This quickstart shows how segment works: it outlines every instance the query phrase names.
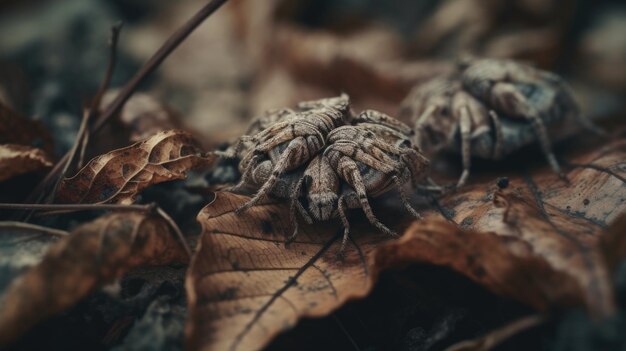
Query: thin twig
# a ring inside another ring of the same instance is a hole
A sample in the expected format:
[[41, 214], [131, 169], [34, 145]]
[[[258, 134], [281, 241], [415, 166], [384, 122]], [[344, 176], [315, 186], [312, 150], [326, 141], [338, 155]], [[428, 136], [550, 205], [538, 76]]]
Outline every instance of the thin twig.
[[[101, 103], [103, 97], [109, 88], [115, 69], [117, 60], [117, 50], [120, 32], [123, 26], [122, 21], [111, 28], [111, 35], [109, 44], [110, 48], [109, 58], [104, 80], [102, 82], [95, 96], [92, 101], [89, 111], [88, 121], [92, 121], [98, 117]], [[79, 158], [76, 166], [76, 170], [82, 168], [84, 162], [84, 158], [90, 134], [88, 129], [81, 137], [80, 143], [81, 143]]]
[[192, 257], [192, 252], [182, 232], [179, 227], [173, 219], [163, 210], [159, 207], [155, 208], [157, 214], [168, 223], [168, 224], [175, 233], [184, 249], [190, 258]]
[[100, 204], [33, 204], [11, 203], [0, 203], [0, 209], [17, 210], [52, 210], [75, 211], [88, 211], [101, 210], [124, 211], [134, 210], [141, 211], [150, 211], [154, 209], [154, 205], [150, 204], [144, 205], [136, 205]]
[[504, 341], [528, 329], [539, 325], [546, 322], [546, 317], [539, 314], [533, 314], [516, 320], [506, 325], [496, 329], [481, 337], [471, 340], [462, 341], [446, 348], [445, 351], [465, 351], [469, 350], [478, 351], [485, 351], [490, 350]]
[[59, 236], [61, 237], [69, 235], [69, 233], [65, 231], [57, 229], [45, 227], [28, 223], [19, 222], [15, 221], [2, 221], [0, 224], [0, 229], [10, 229], [14, 228], [21, 229], [32, 230], [51, 235], [55, 236]]
[[[121, 109], [137, 88], [145, 79], [149, 75], [194, 31], [197, 27], [228, 0], [212, 0], [199, 11], [168, 39], [161, 47], [144, 65], [125, 86], [111, 103], [107, 107], [90, 128], [91, 133], [97, 132], [113, 116]], [[63, 167], [70, 157], [69, 151], [63, 156], [47, 175], [38, 185], [28, 198], [31, 202], [49, 186], [50, 182], [55, 181]]]
[[138, 211], [156, 214], [166, 222], [172, 230], [188, 255], [192, 257], [192, 252], [181, 230], [174, 220], [163, 210], [155, 203], [145, 204], [122, 205], [112, 204], [32, 204], [10, 203], [1, 203], [0, 209], [16, 210], [43, 211], [50, 210], [59, 213], [58, 211], [74, 212], [79, 211], [94, 211], [98, 210], [121, 211]]
[[93, 133], [97, 131], [114, 115], [118, 112], [132, 95], [137, 88], [145, 79], [149, 75], [185, 40], [189, 35], [213, 13], [228, 0], [212, 0], [200, 10], [180, 28], [174, 33], [170, 37], [125, 86], [115, 99], [99, 117], [95, 122], [92, 129]]
[[54, 196], [61, 180], [65, 177], [79, 149], [85, 147], [86, 149], [86, 144], [81, 147], [85, 139], [85, 136], [88, 135], [90, 130], [89, 123], [97, 116], [100, 103], [103, 96], [108, 88], [114, 71], [116, 59], [117, 45], [122, 24], [119, 23], [111, 28], [110, 47], [110, 51], [109, 60], [104, 78], [95, 96], [92, 100], [90, 107], [83, 112], [83, 117], [77, 135], [66, 162], [60, 175], [56, 181], [51, 191], [51, 195]]

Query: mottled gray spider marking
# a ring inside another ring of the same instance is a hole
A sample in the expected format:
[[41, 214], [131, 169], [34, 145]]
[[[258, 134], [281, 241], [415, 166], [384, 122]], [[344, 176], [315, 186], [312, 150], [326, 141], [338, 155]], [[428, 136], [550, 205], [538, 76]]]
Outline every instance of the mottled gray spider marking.
[[246, 190], [256, 193], [253, 198], [237, 211], [246, 210], [266, 195], [288, 200], [290, 217], [294, 231], [285, 241], [293, 241], [298, 233], [297, 212], [308, 223], [336, 218], [341, 220], [344, 230], [341, 252], [343, 252], [348, 239], [350, 226], [346, 212], [349, 208], [361, 208], [370, 222], [381, 231], [392, 236], [398, 235], [378, 220], [372, 210], [369, 200], [394, 189], [399, 192], [401, 201], [408, 212], [420, 219], [419, 214], [411, 206], [405, 189], [407, 185], [415, 186], [427, 177], [429, 163], [412, 141], [414, 132], [410, 127], [392, 117], [373, 110], [367, 110], [352, 117], [346, 94], [336, 98], [318, 100], [300, 103], [297, 110], [274, 110], [255, 120], [249, 130], [250, 135], [242, 137], [224, 155], [241, 157], [240, 166], [243, 178], [231, 190]]
[[463, 172], [456, 186], [463, 186], [469, 175], [472, 155], [487, 159], [497, 160], [532, 142], [538, 141], [552, 169], [561, 175], [560, 167], [553, 153], [547, 126], [566, 119], [577, 122], [580, 126], [599, 132], [581, 113], [567, 84], [559, 76], [510, 60], [482, 59], [469, 59], [461, 63], [457, 72], [450, 76], [437, 78], [415, 88], [402, 103], [401, 114], [415, 121], [415, 142], [430, 155], [442, 149], [460, 150], [463, 161]]
[[[236, 211], [240, 212], [246, 210], [266, 196], [283, 173], [295, 170], [310, 160], [324, 147], [327, 134], [333, 129], [348, 122], [350, 118], [349, 109], [349, 97], [344, 94], [339, 97], [303, 102], [298, 105], [299, 111], [283, 110], [270, 114], [268, 118], [258, 121], [258, 128], [266, 127], [253, 135], [242, 137], [232, 152], [237, 156], [241, 156], [240, 169], [242, 173], [242, 180], [231, 190], [237, 190], [251, 183], [250, 176], [259, 163], [269, 160], [272, 167], [269, 176], [250, 201]], [[246, 144], [250, 145], [245, 150], [239, 145]]]

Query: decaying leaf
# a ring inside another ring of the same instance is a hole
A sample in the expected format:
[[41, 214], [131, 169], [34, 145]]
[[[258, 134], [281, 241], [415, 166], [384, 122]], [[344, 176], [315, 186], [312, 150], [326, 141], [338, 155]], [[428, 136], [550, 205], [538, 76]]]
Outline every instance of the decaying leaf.
[[0, 101], [0, 144], [14, 144], [28, 146], [43, 149], [48, 155], [52, 155], [52, 140], [48, 132], [41, 123], [27, 119], [5, 106]]
[[214, 160], [213, 156], [205, 157], [199, 144], [189, 133], [178, 130], [169, 130], [157, 134], [146, 140], [121, 149], [115, 150], [93, 159], [73, 177], [64, 179], [59, 186], [56, 201], [64, 203], [116, 203], [127, 204], [132, 203], [139, 192], [149, 186], [162, 182], [185, 178], [187, 170], [210, 166]]
[[138, 212], [127, 212], [106, 215], [77, 228], [67, 237], [50, 247], [40, 263], [13, 281], [0, 299], [0, 347], [13, 341], [32, 326], [48, 317], [69, 307], [97, 288], [120, 276], [126, 271], [136, 266], [161, 265], [187, 262], [188, 257], [186, 252], [173, 234], [164, 220]]
[[44, 151], [40, 149], [22, 145], [9, 144], [0, 145], [0, 181], [6, 180], [18, 175], [40, 170], [52, 166], [52, 162]]
[[[254, 207], [240, 215], [235, 215], [234, 210], [250, 199], [245, 196], [218, 192], [214, 201], [202, 210], [197, 217], [203, 228], [200, 246], [188, 272], [187, 285], [189, 316], [186, 332], [190, 349], [208, 350], [259, 350], [279, 333], [294, 326], [300, 318], [326, 315], [349, 299], [361, 297], [369, 292], [380, 270], [416, 262], [424, 262], [448, 266], [468, 276], [496, 293], [517, 299], [543, 311], [583, 304], [595, 317], [606, 317], [614, 311], [614, 300], [608, 268], [598, 241], [604, 228], [626, 209], [626, 185], [624, 181], [624, 140], [576, 159], [578, 166], [568, 173], [569, 185], [546, 169], [531, 175], [511, 178], [505, 190], [490, 182], [471, 186], [440, 201], [440, 212], [430, 210], [422, 221], [414, 222], [399, 240], [392, 241], [370, 228], [356, 225], [344, 259], [337, 258], [337, 226], [331, 222], [305, 227], [296, 242], [285, 246], [283, 239], [291, 233], [287, 205], [272, 202]], [[398, 217], [399, 210], [392, 217], [380, 216], [381, 221], [396, 224], [409, 221]]]
[[6, 180], [18, 175], [40, 170], [52, 166], [50, 156], [52, 152], [52, 144], [50, 136], [43, 126], [39, 123], [26, 119], [7, 107], [0, 101], [0, 181]]
[[25, 223], [17, 222], [6, 222], [0, 222], [0, 295], [13, 279], [15, 277], [34, 265], [40, 262], [48, 247], [57, 241], [63, 236], [68, 234], [66, 232], [60, 231]]
[[[337, 240], [340, 228], [334, 222], [301, 227], [297, 240], [286, 246], [283, 239], [293, 231], [288, 218], [288, 207], [280, 203], [268, 203], [254, 207], [238, 216], [233, 211], [248, 201], [249, 197], [220, 192], [216, 194], [215, 200], [201, 211], [198, 217], [204, 232], [199, 248], [188, 272], [187, 287], [189, 314], [187, 327], [188, 347], [192, 349], [213, 350], [259, 350], [275, 335], [294, 326], [299, 318], [306, 316], [313, 317], [325, 315], [349, 299], [366, 295], [371, 287], [371, 272], [365, 260], [376, 244], [388, 240], [385, 236], [371, 231], [355, 236], [355, 244], [348, 245], [343, 261], [338, 261], [337, 254], [341, 243]], [[363, 228], [356, 226], [353, 232], [358, 234]]]
[[568, 173], [569, 185], [546, 170], [534, 174], [510, 178], [507, 189], [498, 189], [495, 183], [470, 186], [464, 191], [441, 200], [440, 206], [464, 231], [443, 230], [440, 236], [425, 232], [421, 223], [414, 223], [399, 241], [390, 244], [391, 251], [403, 251], [407, 254], [397, 252], [392, 255], [450, 266], [496, 292], [523, 301], [541, 310], [562, 306], [583, 305], [594, 317], [606, 317], [614, 311], [613, 288], [599, 238], [604, 229], [626, 211], [625, 154], [625, 141], [621, 140], [576, 159], [577, 166]]

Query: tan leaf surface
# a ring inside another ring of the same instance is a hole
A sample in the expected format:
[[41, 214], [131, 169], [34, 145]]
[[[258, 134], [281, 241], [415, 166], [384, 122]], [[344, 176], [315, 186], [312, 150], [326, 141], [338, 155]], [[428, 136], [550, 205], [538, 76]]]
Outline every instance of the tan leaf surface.
[[198, 168], [207, 167], [213, 163], [214, 157], [204, 157], [202, 149], [199, 144], [189, 133], [178, 130], [171, 130], [158, 133], [146, 140], [121, 149], [115, 150], [93, 159], [73, 177], [64, 179], [60, 184], [57, 193], [56, 201], [64, 203], [116, 203], [127, 204], [132, 203], [139, 192], [148, 187], [157, 183], [185, 178], [187, 171]]
[[[277, 334], [294, 326], [300, 318], [322, 316], [341, 306], [346, 300], [364, 296], [369, 292], [380, 270], [414, 262], [427, 262], [451, 267], [497, 293], [525, 302], [540, 310], [582, 305], [598, 318], [613, 313], [614, 301], [606, 262], [598, 239], [606, 226], [624, 212], [626, 193], [624, 155], [626, 140], [576, 158], [576, 163], [587, 166], [574, 168], [568, 175], [571, 181], [569, 187], [548, 169], [523, 177], [511, 178], [508, 188], [498, 190], [493, 181], [475, 185], [439, 201], [441, 212], [431, 210], [422, 221], [414, 222], [399, 240], [391, 241], [371, 228], [360, 225], [363, 220], [353, 220], [352, 242], [343, 261], [335, 256], [338, 249], [336, 224], [328, 223], [305, 226], [297, 241], [285, 247], [282, 240], [291, 232], [286, 205], [278, 203], [258, 205], [242, 215], [235, 215], [233, 211], [249, 197], [217, 192], [215, 200], [204, 208], [197, 217], [203, 228], [200, 246], [188, 272], [187, 283], [189, 317], [186, 331], [189, 348], [207, 350], [259, 350]], [[378, 212], [383, 222], [403, 223], [400, 210], [386, 214]], [[443, 219], [442, 213], [461, 225]]]
[[40, 321], [71, 306], [97, 288], [111, 281], [133, 267], [188, 262], [188, 256], [164, 220], [136, 212], [125, 212], [106, 215], [73, 230], [71, 234], [50, 247], [40, 263], [13, 281], [0, 300], [0, 347], [9, 343]]
[[[240, 215], [235, 215], [234, 210], [247, 201], [249, 197], [220, 192], [216, 194], [215, 200], [201, 211], [198, 217], [204, 232], [199, 248], [188, 272], [187, 285], [189, 312], [187, 332], [190, 349], [218, 350], [247, 350], [260, 349], [273, 336], [294, 326], [300, 317], [324, 316], [350, 298], [364, 296], [371, 288], [371, 272], [364, 260], [377, 244], [388, 239], [384, 235], [370, 233], [357, 236], [359, 250], [350, 244], [343, 262], [337, 260], [340, 243], [335, 239], [339, 228], [332, 222], [303, 227], [296, 241], [285, 247], [284, 236], [292, 230], [288, 220], [288, 210], [283, 204], [271, 203], [258, 206]], [[355, 226], [355, 233], [363, 229]]]
[[52, 163], [44, 151], [40, 149], [27, 146], [11, 144], [0, 145], [0, 182], [18, 175], [40, 170], [52, 166]]

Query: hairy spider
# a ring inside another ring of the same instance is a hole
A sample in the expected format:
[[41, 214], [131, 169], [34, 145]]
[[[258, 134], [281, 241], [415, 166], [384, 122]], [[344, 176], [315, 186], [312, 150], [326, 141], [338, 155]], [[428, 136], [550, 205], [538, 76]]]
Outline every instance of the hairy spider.
[[239, 208], [237, 212], [243, 211], [251, 207], [269, 193], [276, 182], [283, 173], [297, 169], [313, 158], [324, 146], [326, 137], [331, 130], [348, 122], [350, 118], [349, 99], [347, 95], [343, 94], [337, 97], [298, 103], [298, 111], [286, 110], [277, 110], [256, 121], [251, 128], [252, 132], [259, 130], [255, 134], [241, 137], [234, 147], [226, 156], [241, 156], [239, 167], [242, 174], [241, 181], [230, 190], [236, 190], [254, 183], [250, 178], [259, 163], [265, 162], [264, 167], [271, 167], [271, 172], [251, 200]]
[[[341, 219], [344, 229], [344, 233], [340, 253], [344, 250], [349, 234], [349, 223], [346, 213], [347, 208], [362, 208], [369, 222], [381, 231], [391, 236], [398, 236], [377, 219], [373, 212], [368, 199], [377, 197], [395, 188], [399, 193], [402, 204], [415, 218], [421, 218], [410, 204], [404, 188], [405, 183], [416, 184], [427, 176], [429, 162], [412, 144], [410, 138], [413, 132], [410, 128], [394, 118], [373, 110], [366, 110], [352, 120], [355, 125], [338, 127], [329, 133], [327, 141], [328, 145], [322, 155], [313, 160], [305, 170], [302, 180], [297, 183], [294, 193], [300, 195], [300, 188], [304, 185], [309, 214], [317, 221], [323, 221], [337, 216]], [[292, 198], [292, 214], [294, 210], [296, 199]], [[297, 235], [296, 227], [291, 239]]]
[[551, 73], [509, 60], [483, 59], [469, 59], [459, 64], [458, 72], [450, 76], [436, 78], [413, 89], [401, 106], [401, 116], [415, 120], [415, 143], [429, 154], [445, 148], [455, 150], [461, 149], [463, 172], [457, 184], [458, 188], [465, 183], [469, 175], [472, 155], [480, 158], [498, 160], [528, 144], [538, 141], [552, 169], [561, 175], [560, 167], [552, 151], [547, 125], [553, 125], [560, 121], [571, 120], [588, 129], [599, 131], [587, 119], [582, 116], [569, 88], [562, 79]]
[[[420, 218], [419, 214], [411, 207], [404, 188], [407, 183], [414, 185], [427, 176], [428, 160], [413, 146], [411, 139], [413, 132], [411, 128], [394, 118], [373, 110], [367, 110], [355, 117], [352, 122], [356, 125], [340, 126], [330, 131], [326, 139], [326, 148], [300, 167], [280, 174], [268, 193], [279, 198], [290, 199], [290, 218], [294, 226], [294, 232], [286, 241], [294, 240], [298, 232], [298, 222], [295, 216], [297, 211], [306, 222], [323, 221], [339, 217], [344, 227], [344, 234], [340, 253], [344, 250], [349, 234], [349, 224], [346, 213], [348, 208], [362, 208], [369, 221], [382, 232], [392, 236], [397, 235], [377, 219], [372, 210], [368, 198], [375, 198], [393, 189], [398, 190], [403, 205], [413, 216]], [[270, 157], [255, 165], [244, 182], [249, 188], [256, 189], [266, 184], [273, 174], [275, 157]]]

